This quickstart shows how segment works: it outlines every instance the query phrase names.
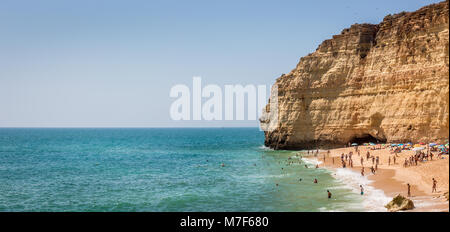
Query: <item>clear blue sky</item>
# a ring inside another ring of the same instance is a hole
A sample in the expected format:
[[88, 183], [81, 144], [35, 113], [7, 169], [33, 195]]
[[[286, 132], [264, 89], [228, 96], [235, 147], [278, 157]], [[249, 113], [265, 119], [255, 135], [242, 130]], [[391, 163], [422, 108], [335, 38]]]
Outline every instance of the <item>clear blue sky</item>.
[[321, 42], [355, 23], [379, 23], [386, 14], [415, 10], [430, 3], [440, 2], [429, 0], [414, 0], [278, 1], [97, 1], [86, 0], [68, 1], [39, 1], [3, 0], [0, 7], [0, 127], [144, 127], [167, 126], [256, 126], [257, 122], [171, 122], [169, 115], [169, 108], [174, 99], [169, 98], [169, 89], [176, 84], [191, 85], [193, 76], [202, 76], [204, 84], [272, 84], [281, 73], [286, 73], [294, 68], [300, 57], [314, 51]]

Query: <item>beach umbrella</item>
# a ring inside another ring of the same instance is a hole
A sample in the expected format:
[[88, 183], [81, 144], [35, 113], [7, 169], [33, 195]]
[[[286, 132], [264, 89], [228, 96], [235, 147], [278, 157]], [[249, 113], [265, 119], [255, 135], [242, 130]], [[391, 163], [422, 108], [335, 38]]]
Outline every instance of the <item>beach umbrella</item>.
[[422, 142], [418, 143], [421, 145], [425, 145], [426, 144]]
[[416, 147], [412, 149], [414, 150], [412, 151], [418, 151], [426, 149], [423, 147]]
[[436, 146], [438, 144], [434, 143], [430, 143], [429, 146]]
[[419, 144], [415, 144], [414, 147], [421, 147], [421, 145]]
[[359, 144], [355, 143], [350, 144], [353, 146], [357, 146]]
[[371, 142], [372, 143], [368, 143], [373, 146], [373, 145], [377, 145], [375, 144]]

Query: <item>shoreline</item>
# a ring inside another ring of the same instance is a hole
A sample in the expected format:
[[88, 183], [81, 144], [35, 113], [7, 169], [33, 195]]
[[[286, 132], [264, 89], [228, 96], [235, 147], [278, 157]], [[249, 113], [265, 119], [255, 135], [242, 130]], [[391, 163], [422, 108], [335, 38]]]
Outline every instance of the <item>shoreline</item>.
[[[386, 204], [394, 198], [397, 194], [401, 194], [407, 197], [407, 190], [406, 183], [411, 183], [411, 195], [410, 199], [414, 202], [416, 208], [401, 212], [449, 212], [449, 202], [442, 195], [449, 190], [449, 157], [444, 155], [445, 159], [429, 161], [421, 163], [417, 166], [405, 167], [401, 165], [404, 158], [413, 154], [413, 151], [403, 151], [398, 154], [397, 163], [389, 165], [388, 160], [391, 155], [388, 149], [370, 150], [370, 146], [359, 146], [361, 157], [355, 152], [354, 147], [338, 148], [327, 150], [320, 150], [318, 156], [311, 154], [304, 157], [308, 159], [313, 159], [320, 162], [319, 167], [328, 169], [332, 171], [337, 179], [344, 181], [342, 175], [335, 175], [340, 171], [347, 170], [352, 172], [352, 175], [356, 174], [361, 178], [361, 168], [360, 159], [363, 155], [363, 163], [365, 167], [365, 177], [370, 181], [364, 186], [366, 196], [370, 191], [377, 190], [381, 190], [389, 200], [382, 204]], [[368, 150], [372, 156], [380, 156], [380, 163], [375, 174], [370, 173], [371, 161], [366, 160], [366, 154]], [[347, 154], [353, 150], [353, 167], [342, 168], [340, 158], [341, 153]], [[432, 185], [431, 178], [435, 178], [438, 182], [437, 187], [437, 193], [431, 193]], [[353, 183], [351, 187], [359, 189], [359, 185]], [[334, 165], [332, 160], [334, 156]], [[326, 153], [330, 150], [330, 154]]]

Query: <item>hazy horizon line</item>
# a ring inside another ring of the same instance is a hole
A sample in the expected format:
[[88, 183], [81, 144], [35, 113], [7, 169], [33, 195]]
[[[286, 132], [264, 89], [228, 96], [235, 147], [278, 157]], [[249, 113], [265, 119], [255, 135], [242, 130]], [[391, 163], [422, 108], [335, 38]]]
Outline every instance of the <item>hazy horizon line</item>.
[[187, 129], [191, 128], [195, 129], [196, 128], [200, 129], [205, 128], [205, 129], [212, 128], [259, 128], [261, 127], [244, 126], [238, 127], [240, 126], [208, 126], [202, 127], [194, 126], [174, 127], [167, 127], [163, 126], [159, 127], [158, 126], [148, 127], [37, 127], [39, 126], [33, 127], [0, 127], [0, 129]]

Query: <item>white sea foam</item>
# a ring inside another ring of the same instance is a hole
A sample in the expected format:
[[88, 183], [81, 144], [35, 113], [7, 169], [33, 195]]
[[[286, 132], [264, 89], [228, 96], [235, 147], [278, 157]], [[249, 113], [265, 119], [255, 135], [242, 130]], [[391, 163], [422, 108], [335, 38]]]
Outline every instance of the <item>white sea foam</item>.
[[365, 210], [370, 211], [386, 211], [386, 208], [384, 207], [391, 199], [385, 195], [384, 191], [377, 189], [370, 185], [373, 181], [369, 180], [366, 176], [362, 176], [358, 173], [351, 170], [342, 168], [339, 168], [334, 171], [332, 176], [342, 183], [352, 191], [358, 194], [360, 193], [360, 185], [362, 185], [364, 189], [364, 193], [363, 198], [363, 206]]
[[[338, 168], [332, 172], [332, 176], [341, 183], [344, 185], [341, 187], [335, 187], [338, 188], [345, 188], [350, 190], [355, 193], [360, 194], [360, 185], [362, 185], [364, 189], [363, 201], [363, 206], [364, 210], [369, 211], [386, 211], [386, 208], [384, 207], [391, 199], [385, 195], [384, 191], [377, 189], [370, 185], [373, 181], [369, 180], [366, 176], [362, 176], [358, 173], [349, 169], [342, 168]], [[315, 165], [320, 164], [324, 163], [316, 159], [308, 158], [301, 158], [306, 163]]]
[[262, 145], [258, 147], [259, 149], [266, 150], [274, 151], [274, 149], [269, 147], [264, 146], [266, 145]]
[[302, 160], [304, 163], [312, 165], [319, 165], [323, 163], [323, 162], [316, 159], [304, 158], [303, 156]]

